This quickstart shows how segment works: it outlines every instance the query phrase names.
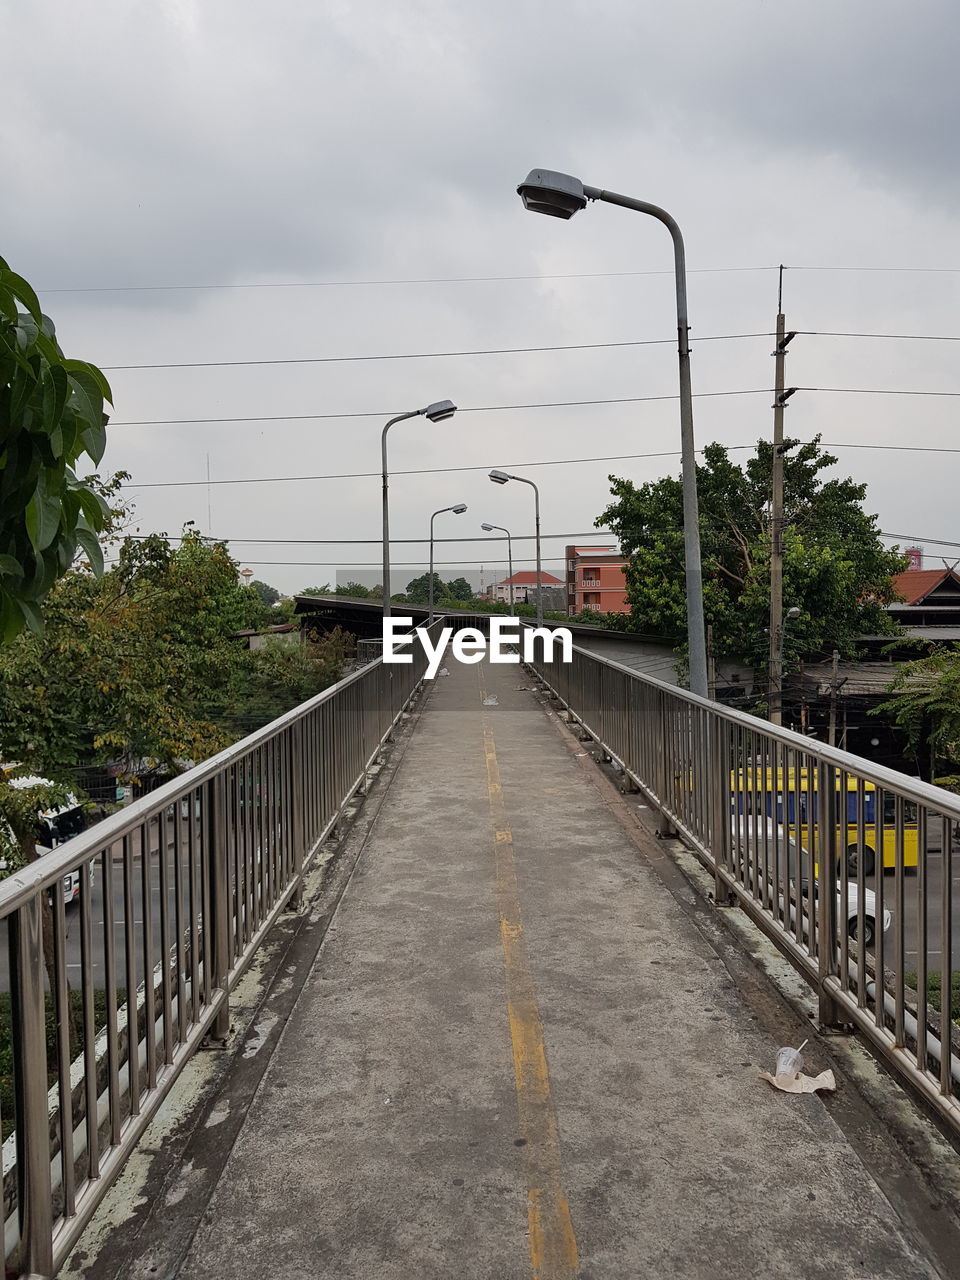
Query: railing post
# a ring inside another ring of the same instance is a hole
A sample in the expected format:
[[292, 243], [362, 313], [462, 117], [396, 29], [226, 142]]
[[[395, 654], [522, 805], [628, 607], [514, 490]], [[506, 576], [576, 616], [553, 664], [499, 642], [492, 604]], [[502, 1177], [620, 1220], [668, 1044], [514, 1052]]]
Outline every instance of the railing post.
[[[815, 862], [815, 875], [811, 878], [817, 890], [817, 953], [819, 984], [819, 1021], [823, 1028], [843, 1026], [836, 1002], [826, 989], [825, 980], [837, 973], [836, 923], [837, 919], [837, 856], [838, 844], [837, 779], [834, 767], [821, 761], [817, 765], [818, 819], [808, 827], [814, 834], [810, 856]], [[878, 974], [878, 990], [883, 990], [883, 974]]]
[[715, 870], [714, 900], [717, 905], [730, 906], [735, 899], [722, 875], [722, 870], [730, 870], [730, 851], [732, 836], [732, 816], [730, 796], [730, 765], [727, 748], [728, 738], [725, 721], [719, 716], [710, 711], [714, 731], [708, 735], [710, 742], [710, 766], [712, 782], [712, 841]]
[[305, 798], [305, 754], [303, 748], [304, 724], [302, 718], [291, 728], [288, 755], [288, 763], [291, 770], [291, 802], [292, 808], [290, 836], [293, 848], [295, 887], [290, 903], [291, 909], [298, 912], [301, 908], [303, 899], [303, 868], [306, 849], [306, 829], [304, 808]]
[[[228, 1038], [230, 1023], [228, 985], [230, 961], [231, 909], [229, 888], [228, 843], [225, 777], [220, 770], [207, 784], [205, 811], [206, 822], [205, 849], [210, 889], [211, 931], [211, 991], [218, 989], [222, 992], [222, 1004], [210, 1031], [211, 1040], [224, 1041]], [[261, 867], [265, 862], [267, 855], [266, 849], [260, 849]]]
[[662, 691], [657, 692], [660, 747], [656, 757], [657, 789], [660, 806], [657, 819], [657, 838], [673, 838], [676, 834], [676, 830], [665, 808], [671, 788], [670, 767], [670, 754], [668, 750], [668, 735], [667, 728], [668, 720], [666, 700]]
[[[50, 1138], [48, 1112], [42, 921], [42, 890], [10, 917], [12, 1021], [15, 1085], [18, 1212], [20, 1235], [20, 1273], [29, 1277], [49, 1277], [53, 1275], [52, 1236], [52, 1205], [50, 1175]], [[59, 880], [52, 891], [62, 892]], [[62, 1027], [59, 1033], [66, 1035], [69, 1029]]]

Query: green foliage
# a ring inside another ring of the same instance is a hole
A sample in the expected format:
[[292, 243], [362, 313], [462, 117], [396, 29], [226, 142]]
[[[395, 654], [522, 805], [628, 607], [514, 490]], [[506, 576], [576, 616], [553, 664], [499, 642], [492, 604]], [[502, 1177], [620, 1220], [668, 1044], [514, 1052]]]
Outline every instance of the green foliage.
[[235, 736], [242, 736], [271, 721], [295, 706], [312, 698], [338, 679], [348, 658], [355, 652], [355, 639], [338, 627], [326, 635], [295, 635], [269, 637], [263, 647], [246, 654], [228, 703], [221, 710], [217, 718]]
[[889, 717], [905, 732], [910, 749], [915, 749], [922, 744], [929, 746], [935, 755], [955, 765], [960, 764], [960, 653], [942, 648], [923, 658], [902, 664], [887, 688], [892, 697], [871, 710], [870, 714]]
[[[927, 973], [927, 1000], [931, 1008], [939, 1012], [942, 1006], [942, 974], [938, 971]], [[950, 1017], [953, 1022], [960, 1024], [960, 970], [952, 970], [950, 977]], [[913, 971], [905, 974], [905, 984], [916, 991], [917, 973]]]
[[[785, 661], [788, 668], [803, 654], [839, 652], [852, 657], [857, 635], [894, 633], [896, 628], [883, 606], [895, 598], [891, 577], [905, 567], [905, 558], [881, 545], [874, 518], [862, 510], [867, 488], [848, 478], [824, 480], [820, 473], [837, 461], [819, 447], [819, 438], [808, 444], [786, 441], [784, 461], [784, 607], [798, 607], [802, 614], [785, 632]], [[756, 453], [743, 467], [733, 464], [721, 444], [708, 444], [697, 468], [705, 620], [714, 627], [714, 653], [763, 665], [768, 650], [770, 541], [768, 524], [773, 446], [761, 440]], [[682, 645], [686, 629], [686, 616], [681, 479], [671, 476], [637, 487], [630, 481], [611, 477], [614, 501], [596, 522], [615, 531], [628, 557], [627, 592], [631, 607], [630, 629], [655, 634]]]
[[0, 858], [6, 864], [0, 873], [0, 878], [10, 875], [35, 859], [35, 845], [37, 830], [38, 814], [47, 809], [59, 808], [67, 804], [69, 795], [67, 786], [46, 779], [26, 776], [26, 771], [20, 768], [12, 772], [0, 771]]
[[65, 357], [56, 340], [53, 322], [43, 314], [31, 287], [0, 258], [0, 643], [11, 641], [25, 626], [36, 632], [42, 627], [40, 605], [56, 580], [68, 570], [81, 549], [96, 574], [102, 571], [103, 561], [97, 535], [109, 522], [110, 512], [96, 484], [75, 475], [75, 464], [84, 454], [99, 464], [106, 442], [104, 403], [111, 400], [110, 386], [101, 371], [91, 364]]
[[357, 582], [350, 580], [342, 587], [338, 586], [336, 590], [336, 595], [354, 598], [365, 599], [370, 597], [371, 593], [370, 589]]
[[258, 580], [253, 579], [249, 585], [264, 605], [270, 607], [276, 604], [280, 599], [280, 592], [270, 585]]
[[303, 589], [297, 594], [305, 596], [319, 596], [335, 594], [329, 584], [325, 584], [321, 587], [307, 587]]
[[[409, 582], [406, 587], [406, 601], [413, 604], [428, 604], [430, 585], [430, 573], [425, 573], [419, 577]], [[434, 572], [433, 577], [433, 592], [435, 604], [439, 603], [444, 593], [444, 584], [438, 573]]]
[[588, 607], [583, 609], [579, 614], [573, 616], [570, 621], [604, 628], [610, 630], [627, 631], [633, 629], [631, 623], [631, 615], [623, 613], [603, 613]]
[[[234, 739], [246, 700], [257, 718], [265, 708], [285, 711], [296, 705], [304, 691], [304, 672], [295, 669], [297, 658], [278, 658], [274, 670], [269, 659], [248, 651], [235, 638], [252, 592], [237, 581], [237, 566], [222, 543], [210, 542], [188, 528], [178, 549], [160, 535], [122, 542], [117, 565], [98, 580], [86, 573], [71, 571], [56, 584], [45, 603], [46, 626], [42, 636], [25, 632], [0, 650], [0, 757], [20, 761], [42, 775], [67, 780], [79, 765], [121, 762], [126, 775], [135, 774], [142, 760], [153, 760], [176, 772], [185, 761], [201, 761]], [[329, 684], [342, 658], [326, 651], [312, 659], [310, 693]]]
[[[11, 1008], [10, 992], [0, 992], [0, 1115], [12, 1117], [14, 1113], [13, 1046]], [[58, 1049], [56, 1003], [49, 991], [45, 995], [46, 1054], [48, 1066], [47, 1088], [52, 1088], [58, 1080], [56, 1069]], [[97, 1036], [105, 1028], [107, 1004], [105, 991], [94, 988], [93, 997], [94, 1030]], [[73, 1025], [82, 1026], [83, 1006], [83, 991], [71, 990], [68, 994], [70, 1020]], [[126, 988], [118, 987], [116, 993], [117, 1009], [122, 1008], [126, 1002]]]
[[464, 602], [472, 600], [474, 595], [473, 589], [468, 581], [464, 577], [459, 577], [444, 584], [444, 598]]

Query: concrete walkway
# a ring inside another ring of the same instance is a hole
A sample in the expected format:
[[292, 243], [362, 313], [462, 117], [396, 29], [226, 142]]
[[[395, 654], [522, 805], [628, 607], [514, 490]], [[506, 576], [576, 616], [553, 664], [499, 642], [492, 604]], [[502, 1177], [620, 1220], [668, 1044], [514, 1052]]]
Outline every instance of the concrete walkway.
[[261, 1084], [180, 1275], [186, 1277], [376, 1280], [675, 1277], [924, 1277], [938, 1274], [909, 1240], [895, 1212], [818, 1098], [780, 1096], [756, 1078], [776, 1055], [718, 957], [641, 854], [516, 667], [451, 664], [435, 683], [319, 956]]

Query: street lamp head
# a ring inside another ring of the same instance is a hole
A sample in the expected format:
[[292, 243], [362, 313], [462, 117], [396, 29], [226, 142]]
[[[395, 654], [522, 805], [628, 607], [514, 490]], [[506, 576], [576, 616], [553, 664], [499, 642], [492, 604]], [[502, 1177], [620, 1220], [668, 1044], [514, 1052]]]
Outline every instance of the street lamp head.
[[482, 530], [488, 532], [493, 531], [494, 527], [490, 524], [485, 522], [481, 524]]
[[449, 419], [455, 414], [457, 407], [451, 400], [443, 400], [429, 405], [421, 411], [423, 415], [431, 421], [435, 423]]
[[786, 617], [791, 620], [794, 620], [800, 617], [801, 611], [799, 607], [794, 606], [788, 609], [786, 613]]
[[582, 182], [573, 176], [543, 169], [533, 169], [517, 189], [527, 210], [563, 219], [569, 219], [577, 212], [586, 207], [587, 201]]
[[455, 514], [462, 514], [466, 512], [468, 508], [465, 504], [457, 504], [450, 509]]
[[505, 484], [511, 479], [510, 475], [499, 470], [491, 470], [489, 474], [489, 479], [494, 482], [500, 484]]

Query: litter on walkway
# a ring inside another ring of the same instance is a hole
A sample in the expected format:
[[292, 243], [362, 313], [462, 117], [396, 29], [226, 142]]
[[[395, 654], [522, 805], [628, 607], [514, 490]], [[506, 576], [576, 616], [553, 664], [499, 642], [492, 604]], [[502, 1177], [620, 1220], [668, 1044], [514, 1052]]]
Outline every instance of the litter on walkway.
[[779, 1090], [792, 1093], [812, 1093], [822, 1090], [834, 1091], [836, 1087], [835, 1078], [832, 1070], [825, 1070], [815, 1077], [811, 1077], [802, 1073], [804, 1061], [801, 1051], [807, 1043], [806, 1039], [797, 1049], [787, 1046], [778, 1049], [775, 1073], [761, 1072], [759, 1078], [765, 1080]]

